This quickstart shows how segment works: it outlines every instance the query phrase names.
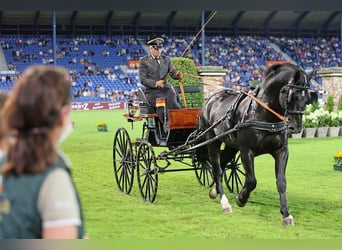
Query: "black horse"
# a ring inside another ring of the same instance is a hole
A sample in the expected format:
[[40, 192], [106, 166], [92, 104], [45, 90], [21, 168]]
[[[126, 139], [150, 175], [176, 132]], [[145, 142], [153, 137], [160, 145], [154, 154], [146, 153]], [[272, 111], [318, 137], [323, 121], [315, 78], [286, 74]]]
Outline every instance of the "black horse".
[[286, 177], [285, 172], [289, 154], [288, 149], [288, 133], [299, 133], [302, 129], [302, 117], [306, 105], [313, 102], [314, 98], [309, 89], [309, 82], [314, 72], [307, 74], [297, 66], [292, 64], [276, 64], [269, 67], [265, 73], [263, 81], [253, 90], [249, 92], [236, 92], [227, 90], [216, 93], [206, 101], [200, 113], [198, 127], [198, 134], [202, 141], [211, 141], [206, 145], [196, 149], [197, 157], [203, 162], [208, 161], [212, 166], [214, 179], [216, 186], [209, 192], [210, 196], [220, 194], [220, 203], [224, 212], [232, 213], [232, 208], [224, 192], [222, 184], [222, 177], [225, 166], [240, 150], [241, 161], [245, 170], [245, 182], [241, 191], [236, 198], [236, 203], [241, 207], [246, 204], [251, 193], [255, 188], [257, 183], [254, 171], [254, 158], [259, 155], [266, 154], [271, 154], [275, 161], [275, 172], [277, 188], [280, 196], [280, 211], [283, 217], [283, 225], [294, 225], [294, 220], [288, 210], [286, 198]]

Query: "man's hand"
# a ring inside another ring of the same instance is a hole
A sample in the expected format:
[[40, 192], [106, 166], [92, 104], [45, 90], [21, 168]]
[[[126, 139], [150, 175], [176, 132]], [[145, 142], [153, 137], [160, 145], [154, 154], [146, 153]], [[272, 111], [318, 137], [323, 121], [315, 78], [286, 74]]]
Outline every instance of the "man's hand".
[[156, 81], [156, 88], [163, 88], [165, 84], [165, 80], [160, 80]]
[[176, 77], [177, 75], [178, 80], [182, 80], [183, 78], [183, 73], [179, 71], [176, 73]]

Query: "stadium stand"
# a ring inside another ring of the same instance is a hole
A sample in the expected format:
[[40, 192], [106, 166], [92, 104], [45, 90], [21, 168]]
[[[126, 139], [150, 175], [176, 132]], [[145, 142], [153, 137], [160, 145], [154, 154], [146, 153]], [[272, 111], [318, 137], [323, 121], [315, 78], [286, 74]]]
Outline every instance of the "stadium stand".
[[[24, 36], [4, 35], [0, 37], [0, 42], [7, 68], [1, 75], [0, 89], [10, 90], [16, 77], [30, 64], [54, 64], [54, 52], [56, 56], [56, 64], [68, 68], [73, 82], [73, 101], [125, 101], [129, 98], [136, 98], [139, 81], [137, 69], [130, 69], [127, 61], [136, 60], [147, 53], [145, 43], [148, 37], [120, 36], [80, 36], [75, 38], [68, 36], [58, 36], [56, 42], [56, 52], [53, 51], [53, 42], [50, 36]], [[341, 58], [340, 43], [339, 39], [335, 37], [329, 39], [315, 38], [291, 39], [291, 38], [239, 36], [235, 37], [213, 36], [207, 36], [205, 42], [205, 52], [204, 59], [206, 65], [219, 65], [227, 69], [225, 80], [227, 84], [234, 83], [249, 85], [261, 80], [266, 62], [271, 61], [288, 60], [288, 58], [297, 63], [306, 70], [319, 69], [326, 67], [342, 66]], [[190, 48], [186, 50], [193, 37], [165, 37], [165, 53], [171, 56], [181, 56], [189, 58], [199, 66], [203, 58], [200, 40], [193, 41]], [[322, 80], [316, 75], [316, 81], [320, 84]]]

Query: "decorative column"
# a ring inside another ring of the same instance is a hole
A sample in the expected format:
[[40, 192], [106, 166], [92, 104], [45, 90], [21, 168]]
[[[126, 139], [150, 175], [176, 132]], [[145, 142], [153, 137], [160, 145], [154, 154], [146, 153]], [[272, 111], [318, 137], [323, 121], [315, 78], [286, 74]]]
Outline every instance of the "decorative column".
[[210, 96], [219, 91], [222, 90], [224, 78], [227, 72], [228, 71], [221, 66], [201, 66], [198, 68], [198, 72], [199, 76], [204, 77], [202, 80], [204, 93], [204, 98], [206, 99]]
[[322, 95], [323, 103], [325, 104], [329, 95], [333, 96], [334, 104], [334, 108], [335, 110], [338, 106], [339, 99], [342, 94], [342, 67], [332, 67], [330, 68], [324, 68], [320, 70], [317, 72], [322, 78]]

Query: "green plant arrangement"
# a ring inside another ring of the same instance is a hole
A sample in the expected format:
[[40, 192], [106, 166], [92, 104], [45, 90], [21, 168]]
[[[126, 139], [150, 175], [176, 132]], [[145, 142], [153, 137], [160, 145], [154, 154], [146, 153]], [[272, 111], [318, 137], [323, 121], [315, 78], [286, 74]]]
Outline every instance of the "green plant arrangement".
[[334, 170], [341, 171], [342, 171], [342, 153], [341, 151], [337, 151], [334, 156], [333, 159], [334, 157], [334, 164], [333, 166]]
[[334, 164], [340, 166], [342, 166], [342, 153], [341, 151], [337, 151], [335, 154], [334, 159]]
[[318, 102], [316, 102], [311, 105], [309, 105], [310, 109], [310, 112], [315, 112], [315, 111], [320, 109], [320, 103]]
[[108, 131], [107, 124], [105, 122], [101, 121], [97, 123], [97, 130], [100, 132], [106, 132]]
[[318, 119], [315, 113], [313, 112], [306, 112], [303, 117], [303, 127], [306, 128], [314, 128], [318, 126]]
[[[177, 70], [183, 72], [184, 76], [182, 82], [184, 86], [200, 86], [202, 90], [202, 91], [195, 93], [186, 93], [185, 95], [188, 105], [188, 107], [201, 107], [204, 101], [204, 95], [202, 86], [200, 80], [193, 76], [197, 76], [198, 73], [196, 67], [195, 63], [191, 60], [187, 58], [179, 57], [172, 57], [171, 59], [172, 63]], [[172, 79], [169, 75], [168, 77], [168, 81], [174, 86], [179, 86], [179, 82], [180, 81]]]
[[333, 112], [334, 108], [334, 102], [333, 97], [334, 96], [330, 95], [327, 97], [327, 101], [325, 107], [325, 108], [329, 113]]
[[337, 109], [338, 111], [342, 111], [342, 94], [339, 98], [338, 106]]
[[311, 116], [309, 114], [308, 116], [304, 116], [303, 119], [303, 127], [306, 128], [313, 128], [317, 127], [317, 120]]
[[330, 113], [330, 117], [329, 126], [332, 127], [337, 127], [342, 126], [342, 112], [332, 112]]
[[330, 122], [330, 115], [328, 111], [321, 108], [322, 109], [317, 110], [314, 112], [313, 113], [317, 118], [317, 126], [320, 127], [325, 127], [329, 126]]

